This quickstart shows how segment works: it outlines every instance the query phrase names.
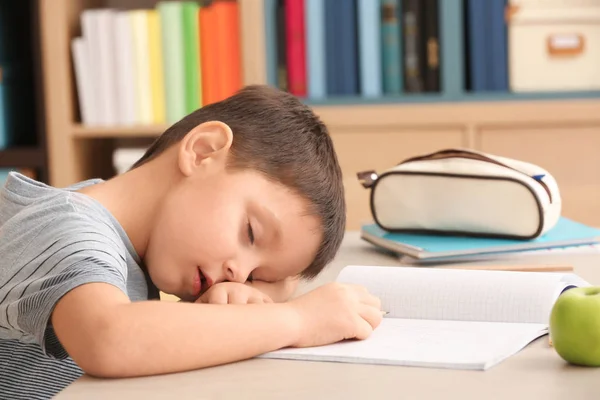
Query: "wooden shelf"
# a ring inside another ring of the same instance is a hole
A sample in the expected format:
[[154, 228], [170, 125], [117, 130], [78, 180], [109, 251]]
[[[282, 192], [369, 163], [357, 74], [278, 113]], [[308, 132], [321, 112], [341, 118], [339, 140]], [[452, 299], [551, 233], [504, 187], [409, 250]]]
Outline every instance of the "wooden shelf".
[[[531, 162], [545, 168], [555, 176], [561, 189], [563, 215], [591, 225], [600, 225], [597, 200], [600, 195], [600, 158], [595, 154], [600, 145], [600, 91], [539, 93], [464, 93], [464, 76], [451, 71], [461, 71], [461, 49], [445, 46], [441, 57], [447, 61], [441, 80], [445, 83], [441, 94], [430, 93], [392, 96], [372, 100], [359, 97], [330, 98], [322, 100], [306, 98], [301, 100], [314, 109], [330, 130], [344, 176], [348, 213], [347, 229], [358, 229], [363, 222], [370, 221], [369, 194], [356, 180], [356, 171], [375, 169], [382, 172], [403, 159], [445, 148], [463, 147]], [[79, 123], [77, 93], [71, 57], [71, 39], [81, 34], [80, 14], [84, 9], [116, 6], [128, 9], [156, 5], [155, 0], [54, 0], [40, 2], [40, 37], [43, 71], [45, 124], [51, 185], [62, 187], [93, 177], [109, 177], [113, 173], [112, 158], [114, 149], [128, 142], [139, 142], [157, 137], [167, 129], [168, 125], [147, 125], [110, 127], [86, 126]], [[264, 18], [273, 10], [274, 0], [238, 0], [240, 8], [244, 85], [272, 83], [277, 73], [273, 57], [275, 30], [270, 18]], [[0, 153], [1, 164], [25, 161], [24, 153]], [[454, 34], [449, 35], [441, 35], [460, 48], [461, 39]], [[448, 13], [455, 2], [448, 1], [444, 12]], [[39, 164], [46, 158], [32, 156]], [[455, 12], [452, 18], [461, 18]]]
[[80, 124], [75, 124], [72, 129], [72, 133], [75, 138], [86, 138], [90, 139], [99, 138], [134, 138], [138, 137], [142, 138], [147, 137], [153, 137], [158, 136], [169, 127], [166, 125], [147, 125], [125, 126], [106, 127], [98, 126], [87, 126]]
[[31, 168], [43, 168], [45, 165], [45, 155], [43, 150], [39, 148], [28, 148], [25, 147], [21, 148], [11, 148], [0, 151], [0, 168], [22, 168], [26, 167]]

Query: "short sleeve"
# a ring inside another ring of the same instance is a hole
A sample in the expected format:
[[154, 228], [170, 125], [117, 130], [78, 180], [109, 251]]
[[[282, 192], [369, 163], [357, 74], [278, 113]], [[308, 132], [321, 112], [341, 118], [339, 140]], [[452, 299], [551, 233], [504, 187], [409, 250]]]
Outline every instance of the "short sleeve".
[[127, 293], [127, 272], [126, 249], [111, 225], [99, 218], [75, 212], [65, 212], [51, 213], [33, 210], [10, 220], [3, 228], [0, 237], [0, 294], [0, 334], [5, 338], [12, 338], [27, 342], [34, 342], [41, 346], [46, 355], [56, 358], [64, 358], [68, 356], [55, 334], [50, 322], [51, 313], [61, 297], [80, 285], [99, 282], [110, 284]]

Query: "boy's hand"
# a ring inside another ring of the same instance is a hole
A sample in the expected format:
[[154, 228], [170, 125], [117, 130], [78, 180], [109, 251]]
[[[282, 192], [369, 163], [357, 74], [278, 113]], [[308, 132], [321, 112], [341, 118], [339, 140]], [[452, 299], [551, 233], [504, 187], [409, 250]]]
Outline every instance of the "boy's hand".
[[289, 300], [297, 288], [299, 281], [299, 277], [294, 276], [275, 282], [265, 282], [257, 280], [244, 283], [247, 285], [257, 289], [266, 294], [275, 302], [284, 302]]
[[332, 343], [347, 339], [366, 339], [380, 323], [382, 319], [381, 304], [380, 299], [372, 295], [362, 286], [331, 283], [320, 287], [293, 300], [288, 303], [298, 313], [300, 333], [298, 341], [294, 346], [299, 347], [318, 346]]
[[212, 286], [196, 300], [196, 303], [227, 304], [273, 303], [272, 299], [266, 294], [259, 290], [250, 286], [241, 283], [233, 282], [222, 282]]

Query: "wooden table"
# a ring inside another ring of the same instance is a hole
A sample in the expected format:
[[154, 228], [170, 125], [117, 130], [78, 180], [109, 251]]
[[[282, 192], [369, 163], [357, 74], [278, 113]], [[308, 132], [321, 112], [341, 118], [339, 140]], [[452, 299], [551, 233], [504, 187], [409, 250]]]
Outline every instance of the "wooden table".
[[[590, 399], [600, 397], [600, 369], [576, 367], [566, 364], [549, 345], [545, 335], [514, 356], [487, 371], [469, 371], [352, 364], [256, 359], [191, 372], [131, 379], [105, 380], [84, 376], [58, 395], [57, 399], [165, 399], [372, 399], [545, 399]], [[348, 232], [341, 251], [335, 261], [316, 281], [301, 287], [298, 293], [303, 293], [325, 282], [334, 280], [341, 268], [349, 264], [374, 265], [398, 265], [398, 259], [388, 254], [378, 251], [370, 245], [360, 240], [357, 232]], [[526, 263], [567, 263], [574, 266], [576, 273], [593, 284], [600, 284], [600, 254], [577, 254], [560, 253], [549, 256], [527, 257]], [[485, 261], [486, 264], [506, 264], [506, 261]]]

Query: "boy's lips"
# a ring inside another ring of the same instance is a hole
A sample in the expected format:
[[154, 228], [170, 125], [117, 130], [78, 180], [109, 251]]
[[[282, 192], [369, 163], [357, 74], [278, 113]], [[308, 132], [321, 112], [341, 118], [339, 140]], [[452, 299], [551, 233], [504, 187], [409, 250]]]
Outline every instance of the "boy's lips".
[[208, 276], [203, 273], [200, 267], [197, 267], [197, 272], [194, 278], [194, 283], [193, 288], [194, 296], [196, 297], [203, 293], [210, 288], [213, 284], [213, 280]]

